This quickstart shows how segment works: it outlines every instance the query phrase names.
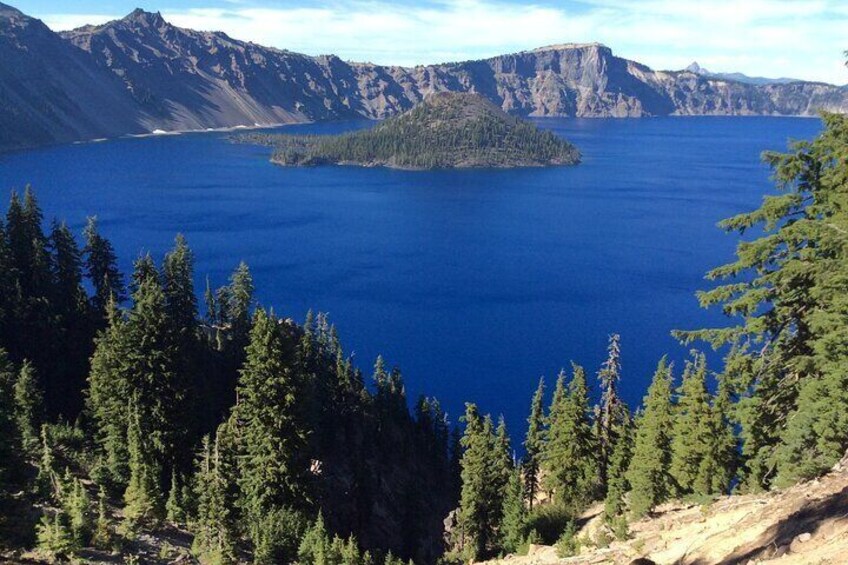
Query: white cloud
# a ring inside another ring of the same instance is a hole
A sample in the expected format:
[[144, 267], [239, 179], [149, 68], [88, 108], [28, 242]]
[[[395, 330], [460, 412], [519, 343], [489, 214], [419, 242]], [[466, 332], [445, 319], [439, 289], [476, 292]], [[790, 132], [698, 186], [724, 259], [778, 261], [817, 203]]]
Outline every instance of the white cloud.
[[[233, 0], [227, 8], [163, 10], [163, 15], [174, 24], [195, 29], [224, 31], [234, 37], [309, 54], [334, 53], [346, 59], [408, 65], [480, 58], [556, 43], [601, 41], [620, 54], [660, 69], [682, 68], [694, 60], [713, 71], [736, 71], [765, 76], [786, 76], [839, 83], [848, 82], [842, 53], [848, 46], [844, 32], [848, 25], [848, 11], [839, 0], [645, 0], [584, 0], [564, 5], [502, 3], [496, 0], [441, 0], [436, 3], [406, 6], [384, 0], [344, 0], [322, 7], [258, 8]], [[101, 23], [115, 17], [59, 14], [42, 18], [54, 29], [65, 29], [87, 23]]]

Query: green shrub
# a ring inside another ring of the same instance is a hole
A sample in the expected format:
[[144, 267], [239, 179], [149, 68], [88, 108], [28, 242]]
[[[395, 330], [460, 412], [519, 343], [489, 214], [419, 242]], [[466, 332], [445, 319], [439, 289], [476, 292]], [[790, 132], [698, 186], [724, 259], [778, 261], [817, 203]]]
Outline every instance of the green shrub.
[[553, 503], [536, 506], [530, 513], [527, 520], [527, 531], [534, 531], [539, 537], [540, 543], [551, 545], [555, 543], [566, 528], [573, 520], [573, 514], [571, 510], [562, 504]]
[[611, 523], [613, 534], [618, 541], [623, 541], [629, 538], [629, 525], [625, 514], [614, 517]]
[[562, 558], [573, 556], [579, 552], [581, 543], [576, 534], [577, 530], [573, 521], [569, 521], [556, 543], [556, 552], [559, 557]]

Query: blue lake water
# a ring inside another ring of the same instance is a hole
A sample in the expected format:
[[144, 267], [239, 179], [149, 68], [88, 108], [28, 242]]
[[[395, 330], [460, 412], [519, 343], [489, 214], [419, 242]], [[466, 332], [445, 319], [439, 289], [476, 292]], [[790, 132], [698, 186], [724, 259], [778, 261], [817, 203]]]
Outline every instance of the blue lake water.
[[[160, 259], [178, 232], [184, 232], [197, 257], [197, 289], [202, 292], [207, 276], [219, 286], [241, 259], [247, 261], [254, 274], [261, 303], [300, 321], [309, 308], [329, 312], [347, 348], [367, 372], [379, 352], [404, 371], [409, 396], [436, 395], [455, 417], [467, 399], [477, 401], [483, 410], [504, 414], [516, 435], [523, 432], [529, 400], [541, 374], [551, 383], [559, 369], [575, 360], [593, 376], [604, 357], [608, 334], [621, 333], [623, 350], [623, 396], [637, 405], [661, 354], [680, 360], [687, 352], [668, 335], [671, 329], [726, 323], [720, 313], [700, 309], [694, 296], [707, 270], [731, 259], [737, 238], [714, 227], [720, 219], [755, 207], [772, 186], [758, 155], [765, 149], [784, 149], [789, 138], [810, 138], [821, 130], [818, 120], [779, 118], [661, 118], [636, 120], [542, 120], [537, 123], [573, 141], [583, 152], [584, 163], [570, 168], [419, 172], [353, 168], [282, 169], [269, 164], [267, 148], [230, 144], [223, 133], [196, 134], [63, 146], [0, 156], [0, 187], [5, 192], [32, 183], [48, 218], [58, 215], [79, 233], [87, 215], [98, 215], [102, 231], [114, 242], [127, 272], [140, 252], [149, 251]], [[334, 132], [362, 126], [361, 122], [290, 127], [287, 131]]]

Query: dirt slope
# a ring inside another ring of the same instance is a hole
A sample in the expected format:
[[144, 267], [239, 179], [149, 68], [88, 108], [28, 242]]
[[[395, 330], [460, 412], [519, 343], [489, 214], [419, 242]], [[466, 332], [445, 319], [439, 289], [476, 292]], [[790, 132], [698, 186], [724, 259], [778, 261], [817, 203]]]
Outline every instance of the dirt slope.
[[[507, 558], [498, 562], [511, 565], [582, 564], [614, 563], [627, 564], [640, 557], [647, 558], [659, 564], [694, 565], [765, 563], [778, 565], [825, 564], [840, 565], [848, 563], [848, 456], [827, 476], [781, 491], [767, 494], [724, 497], [708, 506], [669, 504], [659, 508], [655, 516], [631, 525], [632, 538], [626, 542], [613, 542], [608, 548], [584, 547], [579, 556], [560, 560], [552, 547], [534, 546], [528, 556]], [[586, 514], [587, 521], [579, 535], [591, 540], [596, 539], [601, 520], [599, 506]]]

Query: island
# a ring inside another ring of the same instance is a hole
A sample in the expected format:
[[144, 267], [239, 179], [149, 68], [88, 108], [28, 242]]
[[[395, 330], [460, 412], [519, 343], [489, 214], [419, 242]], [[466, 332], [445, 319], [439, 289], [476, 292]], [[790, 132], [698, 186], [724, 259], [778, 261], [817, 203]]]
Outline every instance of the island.
[[469, 93], [444, 92], [430, 95], [406, 112], [385, 120], [370, 129], [335, 135], [297, 135], [252, 133], [237, 136], [237, 141], [265, 144], [273, 147], [272, 162], [282, 166], [350, 165], [418, 170], [425, 169], [533, 167], [578, 164], [581, 154], [572, 144], [549, 131], [540, 129], [530, 122], [508, 114], [480, 95]]

